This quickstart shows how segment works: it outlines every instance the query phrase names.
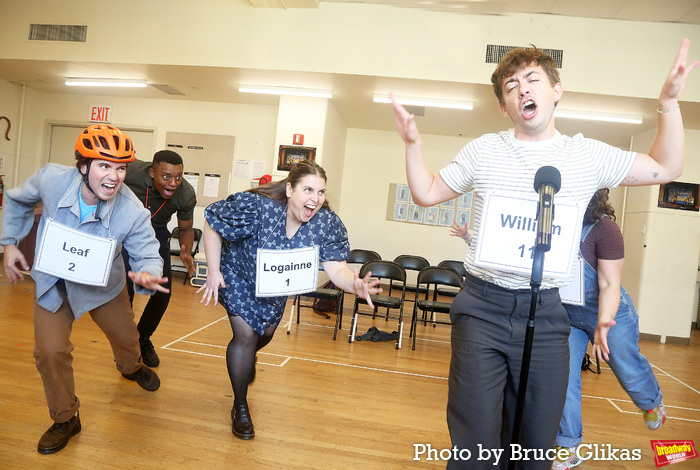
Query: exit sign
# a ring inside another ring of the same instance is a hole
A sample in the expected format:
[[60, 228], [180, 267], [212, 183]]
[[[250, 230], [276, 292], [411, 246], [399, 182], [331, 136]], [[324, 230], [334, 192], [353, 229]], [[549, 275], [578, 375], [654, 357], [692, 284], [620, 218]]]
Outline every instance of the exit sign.
[[112, 110], [111, 106], [99, 105], [93, 105], [90, 107], [89, 120], [91, 122], [100, 122], [107, 123], [111, 122], [112, 114]]

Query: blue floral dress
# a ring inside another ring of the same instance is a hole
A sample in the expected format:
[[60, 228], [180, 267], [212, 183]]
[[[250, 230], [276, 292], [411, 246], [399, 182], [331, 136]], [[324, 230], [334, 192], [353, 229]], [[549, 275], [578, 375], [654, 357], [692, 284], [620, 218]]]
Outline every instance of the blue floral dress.
[[222, 249], [220, 267], [226, 287], [219, 290], [219, 300], [231, 316], [239, 315], [261, 336], [265, 329], [281, 321], [288, 297], [256, 297], [255, 292], [257, 253], [258, 248], [273, 249], [291, 249], [319, 245], [319, 261], [345, 261], [349, 256], [350, 251], [346, 227], [333, 211], [321, 208], [309, 222], [304, 223], [290, 240], [286, 235], [286, 205], [264, 196], [245, 191], [230, 195], [227, 199], [213, 203], [206, 208], [205, 217], [210, 227], [222, 237]]

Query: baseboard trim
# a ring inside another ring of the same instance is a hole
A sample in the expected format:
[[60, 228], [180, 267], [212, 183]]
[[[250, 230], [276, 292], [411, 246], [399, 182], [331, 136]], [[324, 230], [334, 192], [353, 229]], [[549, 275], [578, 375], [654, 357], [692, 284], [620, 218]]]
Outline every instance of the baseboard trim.
[[640, 332], [639, 337], [640, 340], [653, 342], [658, 343], [662, 342], [661, 341], [661, 335], [649, 334]]
[[[684, 337], [666, 336], [665, 344], [670, 344], [683, 345], [690, 346], [690, 337]], [[661, 343], [661, 335], [650, 334], [644, 333], [639, 333], [639, 339], [644, 341], [648, 341], [657, 343]]]
[[690, 344], [690, 339], [689, 337], [685, 338], [681, 337], [667, 336], [666, 339], [666, 344], [672, 344], [689, 346]]

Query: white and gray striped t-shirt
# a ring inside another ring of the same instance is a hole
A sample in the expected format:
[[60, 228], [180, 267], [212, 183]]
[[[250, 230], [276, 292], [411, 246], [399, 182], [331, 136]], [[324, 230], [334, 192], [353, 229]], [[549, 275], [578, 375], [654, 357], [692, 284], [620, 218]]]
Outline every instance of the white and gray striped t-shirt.
[[[547, 165], [556, 167], [561, 172], [561, 188], [556, 196], [572, 198], [585, 210], [594, 192], [603, 187], [612, 188], [618, 186], [629, 172], [636, 158], [636, 152], [624, 151], [599, 141], [585, 138], [580, 134], [570, 137], [558, 133], [550, 140], [533, 142], [516, 140], [512, 129], [494, 134], [486, 134], [468, 143], [450, 163], [440, 171], [441, 177], [451, 189], [459, 193], [474, 191], [474, 236], [465, 259], [468, 270], [472, 275], [509, 289], [526, 289], [530, 287], [530, 276], [476, 266], [474, 260], [480, 229], [484, 200], [489, 193], [506, 191], [514, 195], [525, 193], [531, 195], [534, 190], [533, 185], [535, 174], [540, 167]], [[553, 279], [544, 277], [542, 281], [541, 288], [561, 287], [571, 280]]]

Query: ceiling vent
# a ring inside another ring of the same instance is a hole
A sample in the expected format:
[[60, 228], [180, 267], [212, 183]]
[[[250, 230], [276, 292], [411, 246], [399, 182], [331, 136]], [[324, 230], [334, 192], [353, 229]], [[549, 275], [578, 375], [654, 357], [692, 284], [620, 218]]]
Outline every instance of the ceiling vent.
[[[519, 47], [515, 46], [491, 45], [489, 43], [486, 48], [486, 53], [485, 62], [491, 64], [498, 64], [504, 55], [508, 52]], [[557, 68], [561, 69], [563, 62], [563, 50], [553, 49], [540, 49], [544, 52], [550, 55], [554, 61]]]
[[155, 84], [149, 83], [149, 85], [167, 94], [171, 95], [186, 96], [186, 94], [175, 88], [169, 85], [165, 84]]
[[30, 24], [29, 40], [40, 41], [53, 41], [76, 42], [86, 42], [87, 32], [87, 26], [75, 25], [61, 25], [39, 24]]

